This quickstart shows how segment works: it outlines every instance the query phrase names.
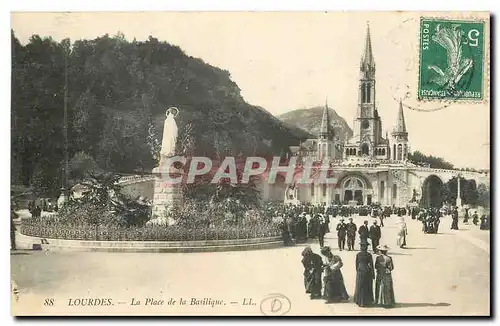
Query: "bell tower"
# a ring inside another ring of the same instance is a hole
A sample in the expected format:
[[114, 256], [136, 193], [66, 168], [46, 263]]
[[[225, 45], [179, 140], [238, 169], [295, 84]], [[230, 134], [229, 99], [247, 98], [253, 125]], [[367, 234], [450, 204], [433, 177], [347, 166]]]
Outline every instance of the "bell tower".
[[376, 93], [375, 89], [376, 83], [375, 74], [376, 68], [372, 50], [371, 38], [369, 25], [367, 25], [367, 30], [364, 50], [361, 58], [359, 78], [358, 103], [356, 118], [354, 124], [354, 134], [357, 135], [359, 145], [359, 149], [361, 156], [374, 156], [375, 152], [374, 148], [380, 143], [381, 133], [381, 123], [376, 106]]

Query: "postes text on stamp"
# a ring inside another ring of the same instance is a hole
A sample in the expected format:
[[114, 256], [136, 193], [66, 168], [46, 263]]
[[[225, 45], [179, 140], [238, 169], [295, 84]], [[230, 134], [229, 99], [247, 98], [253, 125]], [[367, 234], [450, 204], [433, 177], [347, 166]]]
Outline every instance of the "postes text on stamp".
[[420, 27], [420, 58], [418, 96], [418, 100], [484, 100], [484, 82], [485, 34], [484, 21], [452, 20], [429, 18], [421, 18]]

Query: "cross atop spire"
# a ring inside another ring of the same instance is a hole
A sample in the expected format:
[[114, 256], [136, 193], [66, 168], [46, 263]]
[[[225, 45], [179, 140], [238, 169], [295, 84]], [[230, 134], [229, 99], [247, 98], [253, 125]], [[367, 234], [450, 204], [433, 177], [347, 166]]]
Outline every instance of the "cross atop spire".
[[330, 139], [334, 136], [331, 130], [330, 122], [328, 108], [328, 103], [326, 98], [323, 114], [319, 134], [319, 138], [325, 138]]
[[373, 56], [370, 31], [369, 23], [367, 21], [367, 31], [366, 35], [365, 46], [363, 54], [361, 61], [361, 69], [365, 71], [366, 67], [374, 68], [375, 64]]

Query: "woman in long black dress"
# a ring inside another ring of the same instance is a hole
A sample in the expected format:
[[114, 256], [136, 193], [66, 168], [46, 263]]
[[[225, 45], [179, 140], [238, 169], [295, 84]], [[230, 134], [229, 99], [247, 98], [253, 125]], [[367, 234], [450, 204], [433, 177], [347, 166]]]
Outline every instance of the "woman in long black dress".
[[376, 248], [378, 248], [380, 254], [376, 259], [375, 264], [375, 268], [377, 272], [376, 277], [375, 295], [376, 299], [376, 304], [381, 306], [387, 308], [393, 307], [395, 304], [395, 300], [393, 283], [392, 274], [394, 267], [393, 261], [391, 257], [387, 255], [388, 247], [385, 245], [380, 245]]
[[374, 300], [373, 291], [373, 280], [375, 275], [374, 271], [373, 258], [371, 254], [367, 252], [368, 244], [361, 244], [361, 252], [358, 253], [356, 257], [356, 284], [354, 296], [354, 300], [357, 305], [361, 307], [368, 307], [372, 305]]
[[282, 239], [284, 246], [290, 246], [292, 243], [291, 234], [290, 236], [289, 222], [286, 217], [283, 217], [283, 219], [280, 224], [281, 233], [282, 235]]
[[330, 247], [326, 246], [321, 249], [321, 254], [325, 256], [325, 259], [323, 264], [325, 273], [324, 280], [324, 292], [323, 296], [327, 303], [331, 303], [336, 302], [345, 301], [349, 299], [345, 286], [342, 274], [340, 270], [343, 265], [343, 263], [340, 257], [332, 253]]
[[304, 282], [306, 293], [310, 293], [310, 298], [313, 299], [321, 298], [322, 282], [321, 278], [323, 265], [321, 256], [314, 253], [309, 246], [303, 250], [302, 255], [303, 256], [302, 263], [304, 267]]

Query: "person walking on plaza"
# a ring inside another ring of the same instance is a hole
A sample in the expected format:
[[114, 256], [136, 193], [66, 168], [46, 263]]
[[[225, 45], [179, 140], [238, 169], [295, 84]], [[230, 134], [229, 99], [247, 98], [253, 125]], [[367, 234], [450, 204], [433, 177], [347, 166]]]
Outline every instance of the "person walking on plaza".
[[397, 244], [400, 248], [402, 248], [407, 245], [406, 244], [407, 226], [405, 220], [403, 216], [402, 215], [399, 219], [398, 223], [399, 225], [398, 235]]
[[374, 224], [370, 227], [369, 234], [371, 241], [372, 247], [374, 254], [377, 250], [377, 246], [379, 245], [379, 243], [381, 236], [381, 231], [380, 226], [377, 225], [377, 220], [374, 220], [373, 223]]
[[357, 227], [355, 223], [353, 223], [353, 219], [351, 218], [349, 218], [349, 222], [346, 227], [347, 239], [347, 243], [348, 249], [349, 251], [354, 250], [355, 237], [356, 235]]
[[310, 218], [308, 225], [309, 225], [308, 238], [312, 238], [313, 239], [317, 237], [318, 231], [318, 219], [317, 215], [312, 215], [314, 216]]
[[380, 226], [383, 227], [384, 227], [384, 221], [385, 217], [384, 217], [383, 213], [380, 213], [379, 218], [380, 222]]
[[328, 215], [324, 214], [324, 217], [326, 225], [326, 233], [329, 233], [330, 231], [329, 225], [330, 223], [330, 219]]
[[375, 287], [375, 300], [376, 304], [386, 308], [394, 307], [395, 303], [395, 299], [392, 275], [392, 271], [394, 270], [394, 266], [393, 261], [391, 257], [386, 254], [389, 248], [385, 245], [381, 245], [377, 247], [380, 253], [377, 257], [375, 261], [376, 278]]
[[324, 238], [326, 233], [327, 227], [326, 222], [323, 216], [320, 215], [319, 221], [318, 238], [320, 247], [323, 247], [324, 245]]
[[373, 258], [371, 254], [367, 252], [368, 244], [361, 244], [361, 251], [356, 256], [356, 283], [354, 295], [354, 300], [357, 305], [361, 307], [368, 307], [372, 305], [374, 300], [373, 289], [373, 281], [375, 277], [374, 267], [373, 262]]
[[489, 230], [490, 228], [490, 217], [489, 213], [488, 215], [483, 214], [480, 220], [481, 220], [480, 225], [480, 230]]
[[310, 293], [310, 298], [313, 299], [321, 298], [322, 294], [322, 282], [321, 278], [323, 270], [323, 262], [321, 256], [313, 252], [309, 246], [307, 246], [302, 253], [303, 258], [302, 263], [304, 267], [304, 282], [306, 293]]
[[338, 240], [338, 246], [340, 251], [344, 250], [345, 246], [347, 229], [347, 225], [344, 223], [344, 219], [342, 217], [340, 220], [340, 223], [338, 223], [336, 228], [337, 232]]
[[340, 269], [344, 266], [342, 260], [339, 256], [332, 254], [330, 247], [326, 246], [321, 249], [321, 253], [325, 258], [323, 263], [324, 271], [324, 292], [323, 296], [327, 303], [331, 303], [343, 301], [349, 299], [349, 297], [346, 290], [342, 273]]
[[289, 224], [286, 217], [284, 215], [282, 222], [281, 221], [280, 226], [282, 237], [282, 239], [284, 246], [290, 246], [292, 243], [292, 241], [289, 228]]
[[360, 244], [364, 244], [364, 243], [368, 244], [369, 233], [368, 222], [369, 221], [365, 220], [363, 225], [361, 225], [358, 231], [358, 232], [360, 239]]
[[477, 226], [478, 224], [479, 219], [478, 216], [477, 211], [475, 211], [472, 217], [473, 221], [473, 224]]
[[11, 208], [10, 217], [10, 238], [11, 250], [16, 250], [16, 231], [17, 231], [14, 220], [15, 219], [18, 217], [17, 213], [15, 212], [13, 208]]
[[458, 230], [458, 210], [456, 206], [453, 208], [452, 215], [452, 222], [451, 229], [454, 230]]
[[303, 216], [299, 216], [297, 225], [296, 230], [296, 243], [305, 243], [307, 240], [307, 219], [305, 215], [301, 215]]

